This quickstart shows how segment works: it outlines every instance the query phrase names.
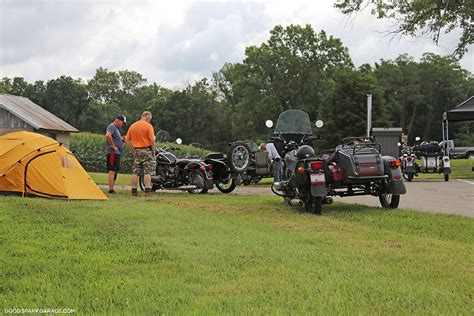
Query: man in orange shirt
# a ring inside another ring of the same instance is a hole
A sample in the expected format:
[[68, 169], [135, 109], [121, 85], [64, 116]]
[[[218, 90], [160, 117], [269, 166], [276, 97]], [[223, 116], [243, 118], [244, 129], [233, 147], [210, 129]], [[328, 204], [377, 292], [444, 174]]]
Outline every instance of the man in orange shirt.
[[140, 120], [131, 125], [126, 136], [126, 141], [127, 145], [133, 153], [134, 159], [132, 173], [132, 195], [137, 197], [137, 191], [138, 175], [144, 175], [145, 195], [149, 195], [151, 191], [151, 175], [154, 175], [156, 170], [156, 160], [155, 139], [153, 126], [150, 123], [152, 115], [149, 111], [144, 111]]

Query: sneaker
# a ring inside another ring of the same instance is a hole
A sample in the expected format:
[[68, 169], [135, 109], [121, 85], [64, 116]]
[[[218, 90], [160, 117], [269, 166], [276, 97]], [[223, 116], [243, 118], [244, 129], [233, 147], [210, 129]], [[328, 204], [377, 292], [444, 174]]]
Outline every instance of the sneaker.
[[131, 191], [132, 196], [138, 196], [138, 192], [136, 188], [132, 188]]
[[281, 191], [281, 183], [279, 182], [274, 182], [274, 184], [273, 184], [275, 189], [279, 191]]
[[150, 196], [151, 194], [151, 188], [145, 188], [145, 196]]
[[110, 194], [114, 194], [117, 193], [113, 190], [109, 190], [108, 193]]

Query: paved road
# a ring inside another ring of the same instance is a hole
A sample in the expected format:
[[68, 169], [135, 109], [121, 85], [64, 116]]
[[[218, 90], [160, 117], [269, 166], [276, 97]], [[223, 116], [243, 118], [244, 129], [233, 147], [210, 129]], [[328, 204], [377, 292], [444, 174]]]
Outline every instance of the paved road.
[[[471, 217], [474, 217], [474, 180], [460, 180], [452, 179], [448, 182], [441, 180], [424, 180], [418, 179], [411, 182], [405, 182], [407, 189], [407, 194], [401, 197], [400, 208], [411, 210], [439, 213], [453, 214]], [[347, 203], [354, 203], [372, 206], [381, 207], [377, 197], [369, 196], [358, 196], [356, 197], [348, 197], [342, 198], [336, 197], [335, 200]], [[236, 194], [272, 194], [269, 188], [262, 187], [254, 188], [240, 186], [235, 190]]]
[[[417, 179], [412, 182], [405, 182], [407, 189], [407, 194], [401, 197], [400, 208], [419, 211], [438, 213], [454, 214], [463, 216], [474, 217], [474, 180], [463, 180], [451, 179], [448, 183], [441, 180], [427, 180]], [[348, 197], [342, 198], [336, 197], [335, 200], [347, 203], [355, 203], [372, 206], [381, 207], [377, 197], [369, 196], [358, 196], [356, 197]], [[263, 186], [254, 187], [238, 186], [234, 192], [230, 194], [247, 195], [273, 195], [269, 187]], [[221, 194], [216, 188], [209, 192], [212, 193]], [[130, 190], [130, 186], [122, 186], [118, 189], [125, 189]], [[182, 192], [180, 191], [164, 191], [167, 192]], [[106, 186], [100, 185], [105, 188]]]

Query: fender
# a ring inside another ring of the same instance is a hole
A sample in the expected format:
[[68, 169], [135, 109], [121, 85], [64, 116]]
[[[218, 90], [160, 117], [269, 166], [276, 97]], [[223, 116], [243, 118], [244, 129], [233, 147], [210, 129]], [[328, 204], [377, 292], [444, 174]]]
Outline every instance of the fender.
[[323, 197], [327, 195], [328, 191], [325, 184], [312, 184], [311, 187], [311, 195], [314, 197]]
[[416, 171], [414, 166], [406, 166], [405, 169], [405, 173], [415, 173]]
[[389, 189], [389, 193], [397, 195], [406, 194], [406, 189], [405, 185], [403, 181], [402, 172], [400, 166], [396, 167], [392, 167], [390, 163], [392, 161], [396, 161], [397, 159], [391, 156], [382, 156], [383, 160], [385, 173], [389, 176], [389, 181], [390, 185]]

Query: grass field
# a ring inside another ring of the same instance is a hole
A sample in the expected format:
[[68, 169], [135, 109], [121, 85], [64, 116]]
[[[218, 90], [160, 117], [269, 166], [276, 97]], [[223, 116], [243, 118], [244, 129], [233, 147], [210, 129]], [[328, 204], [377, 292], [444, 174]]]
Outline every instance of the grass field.
[[[108, 184], [108, 174], [106, 173], [92, 172], [88, 172], [88, 173], [94, 181], [98, 184]], [[123, 174], [119, 173], [117, 176], [116, 185], [126, 185], [130, 186], [131, 184], [131, 175], [129, 174]]]
[[[452, 167], [450, 178], [457, 179], [474, 179], [474, 171], [471, 170], [474, 165], [474, 159], [452, 159], [451, 162], [451, 169]], [[417, 178], [422, 179], [444, 179], [444, 175], [439, 173], [422, 173], [417, 177], [415, 177], [415, 182]]]
[[379, 314], [438, 314], [473, 315], [474, 309], [474, 219], [397, 210], [391, 211], [337, 203], [324, 209], [323, 216], [313, 216], [285, 206], [278, 197], [171, 194], [156, 194], [148, 198], [133, 198], [122, 192], [105, 202], [75, 201], [70, 202], [31, 198], [0, 197], [0, 245], [2, 249], [0, 295], [1, 308], [72, 308], [81, 314]]

